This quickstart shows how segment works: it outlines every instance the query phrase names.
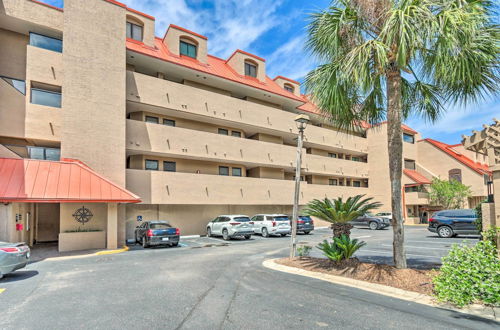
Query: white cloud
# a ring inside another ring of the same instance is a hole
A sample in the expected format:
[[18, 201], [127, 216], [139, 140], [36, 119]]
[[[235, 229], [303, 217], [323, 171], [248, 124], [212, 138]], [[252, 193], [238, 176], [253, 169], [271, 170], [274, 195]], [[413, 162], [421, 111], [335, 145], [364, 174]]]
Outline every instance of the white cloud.
[[474, 129], [477, 130], [481, 130], [483, 124], [488, 124], [495, 117], [499, 117], [500, 113], [500, 99], [488, 99], [476, 105], [470, 105], [466, 107], [452, 106], [447, 106], [447, 111], [436, 123], [427, 123], [418, 118], [413, 118], [408, 121], [408, 125], [420, 132], [421, 132], [424, 137], [437, 137], [447, 135], [456, 135], [456, 141], [460, 140], [460, 134], [464, 132], [469, 132]]
[[272, 77], [280, 75], [293, 79], [301, 79], [313, 68], [315, 64], [311, 57], [306, 55], [304, 49], [305, 39], [305, 35], [300, 35], [291, 39], [274, 51], [271, 55], [267, 57], [267, 68], [268, 74]]
[[186, 0], [129, 0], [124, 2], [130, 7], [156, 17], [156, 34], [161, 37], [170, 23], [181, 26], [207, 36], [209, 40], [208, 45], [210, 53], [224, 58], [229, 56], [236, 49], [251, 51], [251, 45], [265, 33], [279, 24], [280, 20], [276, 13], [283, 0], [214, 0], [212, 5], [208, 8], [190, 7]]

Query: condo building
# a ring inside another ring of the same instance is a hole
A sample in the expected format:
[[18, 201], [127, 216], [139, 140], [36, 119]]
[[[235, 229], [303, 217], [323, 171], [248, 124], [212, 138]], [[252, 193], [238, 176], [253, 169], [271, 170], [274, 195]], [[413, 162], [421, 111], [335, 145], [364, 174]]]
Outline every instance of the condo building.
[[[167, 220], [184, 234], [204, 234], [208, 221], [221, 214], [291, 213], [293, 201], [297, 130], [294, 120], [297, 114], [308, 114], [311, 120], [305, 131], [300, 200], [302, 206], [314, 198], [334, 198], [365, 194], [383, 203], [383, 211], [390, 211], [390, 191], [386, 123], [375, 126], [361, 124], [350, 133], [332, 125], [301, 91], [300, 82], [281, 76], [272, 78], [267, 75], [265, 58], [237, 49], [226, 60], [208, 54], [208, 37], [172, 24], [166, 31], [155, 31], [155, 18], [112, 0], [66, 0], [63, 8], [56, 8], [34, 0], [0, 0], [0, 240], [27, 242], [31, 245], [41, 242], [58, 241], [60, 251], [95, 248], [115, 248], [134, 236], [134, 228], [144, 220]], [[474, 196], [467, 202], [472, 208], [486, 196], [489, 173], [486, 159], [460, 147], [421, 138], [419, 133], [403, 125], [404, 153], [403, 188], [405, 199], [405, 216], [409, 222], [419, 223], [430, 211], [427, 189], [433, 177], [453, 177], [472, 187]]]

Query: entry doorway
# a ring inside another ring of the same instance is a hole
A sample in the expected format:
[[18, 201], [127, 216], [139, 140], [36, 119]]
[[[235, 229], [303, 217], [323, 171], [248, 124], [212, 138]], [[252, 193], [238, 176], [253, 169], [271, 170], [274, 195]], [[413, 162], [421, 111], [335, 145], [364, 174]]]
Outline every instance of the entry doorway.
[[57, 242], [60, 230], [60, 204], [56, 203], [40, 203], [36, 205], [36, 223], [35, 228], [34, 243], [42, 243]]

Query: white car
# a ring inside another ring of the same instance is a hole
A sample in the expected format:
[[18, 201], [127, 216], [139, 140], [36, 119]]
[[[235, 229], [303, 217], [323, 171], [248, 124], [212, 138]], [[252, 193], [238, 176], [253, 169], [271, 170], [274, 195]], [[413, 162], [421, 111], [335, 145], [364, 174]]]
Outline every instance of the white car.
[[290, 220], [287, 215], [281, 214], [258, 214], [253, 216], [251, 220], [254, 224], [254, 233], [260, 234], [264, 237], [268, 237], [271, 235], [278, 235], [285, 236], [291, 233]]
[[390, 212], [380, 212], [375, 214], [376, 217], [379, 217], [387, 219], [392, 220], [392, 213]]
[[216, 218], [207, 224], [207, 237], [216, 236], [222, 236], [224, 240], [229, 240], [234, 237], [242, 236], [246, 239], [250, 239], [253, 232], [253, 223], [248, 216], [244, 215], [221, 215]]

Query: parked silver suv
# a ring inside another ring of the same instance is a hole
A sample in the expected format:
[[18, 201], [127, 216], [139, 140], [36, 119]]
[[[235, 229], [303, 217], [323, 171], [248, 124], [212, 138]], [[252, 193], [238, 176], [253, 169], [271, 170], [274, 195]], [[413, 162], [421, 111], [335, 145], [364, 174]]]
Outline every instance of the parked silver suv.
[[281, 214], [258, 214], [253, 216], [251, 220], [254, 224], [254, 233], [260, 234], [264, 237], [268, 237], [271, 235], [278, 235], [285, 236], [291, 233], [290, 220], [287, 215]]
[[216, 236], [222, 236], [224, 240], [229, 240], [234, 237], [239, 236], [243, 236], [247, 239], [250, 239], [253, 232], [253, 223], [248, 216], [244, 215], [221, 215], [216, 218], [207, 224], [207, 237]]

